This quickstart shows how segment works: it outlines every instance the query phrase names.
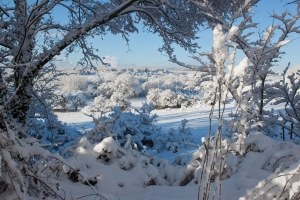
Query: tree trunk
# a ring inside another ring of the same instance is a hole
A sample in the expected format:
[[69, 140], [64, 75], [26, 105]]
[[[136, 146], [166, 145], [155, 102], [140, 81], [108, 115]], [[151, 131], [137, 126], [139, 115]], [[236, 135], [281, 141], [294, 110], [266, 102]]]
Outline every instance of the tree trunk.
[[25, 125], [27, 120], [27, 114], [31, 100], [33, 87], [33, 81], [35, 76], [32, 74], [33, 75], [26, 74], [23, 72], [17, 79], [16, 76], [14, 80], [15, 82], [15, 90], [13, 94], [11, 94], [8, 100], [4, 101], [4, 109], [3, 107], [4, 115], [2, 115], [6, 118], [6, 122], [12, 125], [15, 123], [19, 125]]
[[33, 89], [32, 83], [30, 83], [25, 85], [21, 85], [17, 88], [19, 88], [13, 96], [5, 107], [4, 109], [9, 119], [11, 118], [16, 122], [24, 125], [26, 124], [26, 120], [27, 112], [28, 112], [31, 99], [31, 95], [32, 87]]

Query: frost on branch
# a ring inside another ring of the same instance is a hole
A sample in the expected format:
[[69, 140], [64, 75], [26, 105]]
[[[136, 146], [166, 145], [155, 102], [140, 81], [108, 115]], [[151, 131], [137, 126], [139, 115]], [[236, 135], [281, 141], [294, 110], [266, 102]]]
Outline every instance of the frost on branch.
[[89, 135], [93, 140], [100, 141], [106, 137], [111, 136], [117, 138], [120, 144], [125, 144], [127, 140], [125, 135], [131, 135], [132, 140], [139, 150], [141, 150], [145, 147], [153, 147], [154, 144], [153, 137], [160, 129], [154, 123], [157, 116], [155, 115], [151, 115], [145, 105], [140, 109], [135, 109], [131, 108], [127, 111], [123, 111], [118, 107], [114, 107], [111, 113], [110, 112], [107, 116], [103, 116], [98, 119], [93, 119], [96, 123], [94, 128]]
[[289, 134], [292, 141], [295, 137], [299, 137], [300, 133], [300, 93], [299, 95], [300, 87], [300, 75], [299, 70], [295, 73], [288, 74], [288, 66], [284, 71], [281, 80], [274, 83], [272, 85], [267, 91], [268, 96], [274, 105], [284, 104], [284, 112], [280, 111], [278, 116], [274, 116], [270, 115], [269, 122], [271, 124], [278, 125], [282, 127], [282, 139], [285, 140], [285, 133]]

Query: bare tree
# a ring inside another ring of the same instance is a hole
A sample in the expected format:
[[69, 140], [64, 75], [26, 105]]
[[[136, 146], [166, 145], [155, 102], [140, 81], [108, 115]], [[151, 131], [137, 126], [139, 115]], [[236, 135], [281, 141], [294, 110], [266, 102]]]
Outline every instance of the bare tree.
[[[101, 58], [91, 46], [87, 42], [89, 37], [101, 36], [109, 32], [113, 34], [121, 34], [124, 39], [128, 42], [128, 34], [132, 32], [138, 32], [137, 24], [142, 23], [147, 27], [150, 32], [157, 33], [163, 38], [164, 42], [163, 50], [170, 54], [172, 53], [172, 48], [171, 44], [175, 42], [187, 49], [197, 46], [191, 42], [195, 37], [195, 24], [201, 22], [204, 18], [198, 17], [197, 10], [192, 7], [184, 1], [140, 1], [134, 0], [101, 2], [92, 0], [84, 1], [72, 0], [68, 1], [56, 0], [44, 0], [36, 1], [16, 0], [8, 4], [0, 3], [0, 34], [1, 40], [0, 44], [1, 66], [1, 96], [3, 101], [1, 103], [1, 110], [8, 118], [12, 117], [18, 122], [25, 123], [27, 113], [31, 99], [34, 80], [45, 66], [58, 55], [64, 52], [71, 53], [75, 48], [79, 48], [82, 52], [84, 56], [79, 63], [84, 64], [91, 65], [98, 61], [103, 62]], [[66, 21], [58, 19], [56, 14], [58, 9], [68, 14]], [[195, 17], [192, 21], [191, 16]]]

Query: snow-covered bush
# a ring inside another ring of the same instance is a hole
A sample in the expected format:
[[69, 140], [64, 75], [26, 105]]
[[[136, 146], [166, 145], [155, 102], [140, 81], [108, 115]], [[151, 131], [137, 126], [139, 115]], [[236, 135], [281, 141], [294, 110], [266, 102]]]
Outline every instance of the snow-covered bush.
[[115, 137], [123, 145], [127, 140], [125, 135], [131, 135], [133, 142], [137, 145], [138, 149], [142, 150], [146, 146], [153, 147], [153, 140], [152, 135], [156, 134], [160, 130], [155, 124], [156, 115], [151, 115], [148, 109], [143, 109], [138, 110], [134, 109], [127, 111], [122, 111], [122, 109], [118, 107], [114, 107], [111, 112], [107, 116], [103, 116], [98, 119], [93, 118], [96, 124], [94, 128], [91, 132], [94, 139], [98, 141], [106, 137], [111, 136]]
[[206, 82], [202, 82], [199, 87], [199, 98], [202, 104], [203, 102], [204, 106], [205, 104], [210, 105], [212, 105], [214, 98], [214, 92], [216, 91], [212, 90], [213, 86], [214, 85], [210, 82], [204, 81]]
[[[25, 139], [24, 135], [26, 134], [24, 129], [17, 128], [13, 130], [7, 126], [7, 131], [0, 130], [0, 140], [1, 146], [0, 150], [1, 158], [0, 195], [0, 199], [41, 199], [45, 198], [54, 199], [63, 199], [63, 191], [59, 186], [56, 174], [53, 169], [57, 166], [62, 166], [62, 163], [66, 163], [63, 158], [56, 154], [53, 154], [41, 147], [37, 139], [27, 136]], [[17, 131], [19, 135], [14, 135]]]
[[268, 122], [268, 125], [279, 125], [282, 129], [282, 139], [284, 140], [286, 139], [285, 135], [286, 131], [290, 136], [291, 140], [300, 134], [300, 72], [293, 73], [289, 75], [287, 75], [288, 68], [286, 68], [282, 76], [282, 80], [274, 83], [268, 88], [267, 93], [268, 101], [272, 101], [273, 104], [276, 105], [284, 104], [284, 111], [280, 111], [276, 116], [271, 112], [268, 113], [269, 118], [265, 119], [266, 122]]
[[[144, 83], [142, 85], [143, 89], [147, 94], [151, 89], [171, 90], [175, 92], [183, 92], [186, 88], [187, 86], [186, 81], [187, 83], [187, 78], [185, 74], [181, 73], [170, 73], [155, 75], [151, 75], [151, 71], [150, 71], [148, 76]], [[191, 91], [194, 89], [190, 88], [187, 90]]]
[[95, 113], [99, 113], [100, 115], [101, 116], [106, 113], [111, 112], [114, 107], [118, 107], [122, 109], [122, 110], [126, 110], [130, 105], [126, 98], [125, 98], [121, 95], [117, 94], [113, 94], [110, 98], [106, 98], [106, 97], [101, 95], [94, 98], [94, 100], [92, 104], [88, 106], [85, 107], [83, 112], [89, 116], [94, 114]]
[[152, 149], [160, 152], [163, 151], [171, 151], [175, 153], [181, 148], [194, 143], [194, 139], [187, 125], [188, 120], [182, 120], [181, 125], [178, 129], [170, 129], [167, 133], [163, 133], [160, 129], [155, 123], [156, 117], [158, 116], [150, 114], [150, 113], [153, 108], [150, 104], [145, 104], [139, 109], [130, 109], [123, 111], [118, 107], [114, 107], [111, 112], [106, 115], [103, 115], [98, 119], [94, 117], [95, 126], [89, 134], [89, 138], [95, 141], [100, 141], [106, 137], [112, 137], [116, 138], [121, 145], [125, 144], [129, 135], [131, 140], [139, 151], [146, 149]]
[[124, 95], [121, 93], [117, 93], [119, 92], [115, 93], [110, 97], [111, 104], [112, 106], [116, 106], [121, 108], [123, 110], [127, 109], [130, 105], [130, 103], [127, 99], [126, 95]]
[[[68, 174], [70, 180], [71, 178], [70, 174], [73, 174], [72, 179], [76, 182], [83, 182], [83, 181], [79, 174], [85, 174], [86, 179], [90, 180], [94, 178], [96, 184], [100, 179], [109, 180], [107, 187], [126, 187], [127, 184], [131, 184], [133, 183], [143, 187], [150, 185], [183, 185], [189, 170], [182, 166], [170, 166], [167, 161], [161, 160], [143, 155], [134, 149], [132, 143], [130, 134], [128, 135], [126, 143], [120, 146], [119, 142], [111, 137], [104, 138], [100, 143], [92, 144], [85, 138], [81, 139], [75, 150], [75, 156], [70, 158], [67, 162], [75, 168], [73, 170], [66, 166], [64, 172]], [[115, 176], [118, 174], [123, 176]]]
[[90, 81], [85, 91], [81, 91], [84, 92], [88, 97], [92, 97], [92, 98], [97, 96], [99, 95], [98, 92], [97, 88], [102, 84], [104, 83], [104, 79], [102, 78], [97, 78], [96, 80], [92, 81]]
[[93, 150], [99, 155], [98, 158], [102, 159], [104, 163], [109, 163], [113, 160], [112, 159], [116, 158], [118, 149], [118, 143], [111, 137], [106, 137], [108, 138], [104, 138], [100, 143], [95, 145]]
[[87, 90], [88, 86], [89, 85], [91, 81], [86, 77], [88, 76], [74, 75], [69, 75], [67, 76], [63, 76], [61, 79], [62, 87], [62, 91], [65, 92], [71, 93], [72, 92], [84, 91]]
[[71, 111], [78, 111], [78, 109], [83, 108], [87, 104], [86, 100], [86, 96], [84, 94], [80, 93], [65, 93], [61, 95], [60, 95], [58, 99], [56, 110]]
[[118, 93], [122, 95], [122, 96], [129, 97], [139, 96], [141, 94], [142, 90], [141, 84], [138, 79], [133, 76], [134, 75], [126, 74], [126, 73], [118, 76], [114, 82], [114, 89], [115, 89], [114, 93]]
[[74, 128], [70, 127], [65, 124], [63, 124], [59, 121], [58, 121], [56, 116], [51, 113], [50, 113], [47, 118], [37, 118], [39, 117], [29, 119], [28, 122], [28, 134], [32, 137], [34, 138], [47, 149], [51, 152], [58, 152], [62, 154], [65, 149], [66, 148], [74, 143], [76, 139], [80, 134], [80, 132]]
[[87, 106], [89, 107], [85, 109], [87, 109], [92, 113], [99, 112], [100, 114], [101, 115], [105, 113], [110, 112], [113, 106], [111, 103], [111, 101], [105, 97], [101, 95], [96, 97], [95, 96], [93, 103], [89, 106]]
[[111, 96], [114, 92], [114, 83], [111, 81], [106, 81], [104, 82], [97, 87], [97, 92], [95, 92], [99, 95], [101, 95], [107, 98], [110, 98]]
[[296, 145], [291, 142], [278, 142], [260, 133], [258, 133], [250, 136], [246, 141], [250, 147], [250, 152], [255, 152], [248, 156], [247, 158], [247, 154], [245, 159], [253, 160], [253, 154], [255, 154], [260, 157], [259, 162], [257, 158], [255, 161], [258, 161], [257, 166], [262, 167], [263, 170], [268, 171], [270, 175], [266, 177], [255, 186], [255, 188], [247, 192], [247, 194], [242, 199], [265, 199], [271, 197], [274, 199], [298, 199], [300, 194], [299, 178], [300, 176], [299, 165], [300, 167], [299, 158], [299, 145]]
[[166, 133], [160, 133], [153, 138], [154, 142], [154, 148], [158, 151], [171, 151], [174, 153], [178, 152], [179, 148], [185, 147], [190, 144], [194, 144], [194, 139], [189, 128], [187, 127], [188, 119], [187, 121], [186, 119], [181, 121], [181, 126], [176, 129], [172, 128]]
[[142, 88], [138, 78], [134, 77], [134, 76], [127, 73], [121, 73], [123, 74], [115, 75], [113, 79], [109, 78], [111, 79], [106, 78], [105, 81], [98, 86], [97, 91], [98, 95], [102, 95], [106, 97], [107, 98], [111, 98], [112, 95], [122, 96], [125, 98], [137, 96], [140, 96], [142, 92]]
[[183, 94], [177, 93], [169, 89], [165, 90], [157, 89], [152, 89], [148, 92], [147, 97], [147, 103], [151, 104], [155, 107], [154, 108], [160, 109], [169, 108], [176, 108], [185, 107], [191, 104], [190, 96], [189, 98], [188, 96]]

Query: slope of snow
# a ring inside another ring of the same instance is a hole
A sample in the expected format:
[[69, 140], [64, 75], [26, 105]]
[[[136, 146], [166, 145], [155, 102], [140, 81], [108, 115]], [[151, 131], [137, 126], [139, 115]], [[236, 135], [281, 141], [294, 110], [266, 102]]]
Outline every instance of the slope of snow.
[[[152, 158], [140, 157], [134, 154], [128, 155], [121, 149], [121, 155], [117, 156], [116, 152], [108, 157], [112, 158], [112, 162], [106, 163], [96, 158], [103, 147], [94, 152], [92, 144], [89, 144], [84, 147], [77, 148], [77, 156], [68, 162], [81, 169], [87, 177], [97, 177], [98, 183], [92, 188], [81, 183], [74, 183], [70, 181], [65, 181], [61, 187], [68, 191], [68, 197], [84, 199], [93, 199], [97, 197], [97, 193], [102, 195], [107, 199], [115, 200], [119, 199], [126, 200], [163, 200], [167, 199], [178, 200], [194, 200], [198, 198], [197, 195], [199, 186], [192, 180], [187, 186], [179, 186], [175, 184], [171, 186], [165, 183], [162, 177], [166, 173], [176, 179], [186, 173], [188, 168], [184, 166], [169, 167], [162, 169], [151, 164], [143, 165], [144, 161]], [[229, 177], [221, 181], [222, 186], [221, 199], [228, 200], [240, 199], [269, 199], [271, 195], [276, 196], [278, 192], [285, 190], [286, 177], [290, 173], [299, 174], [297, 170], [300, 158], [300, 147], [290, 142], [282, 142], [276, 141], [260, 133], [253, 133], [246, 141], [246, 145], [253, 145], [253, 148], [242, 157], [234, 152], [230, 152], [227, 161], [232, 171]], [[177, 128], [180, 124], [181, 120], [185, 119], [189, 120], [188, 125], [191, 129], [193, 134], [196, 139], [196, 143], [200, 144], [200, 138], [207, 134], [209, 123], [208, 117], [211, 108], [207, 106], [180, 109], [174, 109], [156, 110], [152, 111], [159, 116], [157, 123], [162, 129], [167, 131], [170, 128]], [[57, 113], [60, 120], [78, 128], [91, 128], [93, 125], [90, 118], [79, 112], [70, 113]], [[163, 152], [156, 155], [161, 159], [172, 160], [179, 156], [184, 157], [188, 161], [192, 160], [192, 154], [199, 148], [196, 146], [190, 146], [185, 149], [182, 149], [175, 154], [170, 152]], [[139, 105], [145, 99], [137, 99], [133, 101], [135, 105]], [[225, 115], [231, 112], [232, 106], [228, 105]], [[156, 181], [156, 185], [149, 185], [153, 177]], [[295, 188], [295, 180], [288, 183]], [[213, 122], [214, 129], [217, 122]], [[265, 181], [274, 179], [276, 181]], [[289, 194], [286, 191], [284, 195]], [[299, 191], [296, 187], [295, 191]], [[124, 166], [126, 170], [122, 169]]]
[[[69, 159], [68, 163], [81, 170], [85, 177], [97, 177], [98, 183], [93, 187], [69, 181], [64, 182], [61, 187], [68, 191], [67, 195], [77, 198], [87, 196], [81, 199], [94, 199], [97, 193], [103, 195], [106, 199], [115, 200], [119, 199], [126, 200], [163, 200], [167, 199], [178, 200], [192, 200], [197, 199], [198, 185], [192, 180], [188, 185], [184, 186], [168, 185], [162, 178], [165, 173], [178, 178], [183, 175], [187, 169], [184, 165], [175, 167], [164, 165], [159, 166], [150, 161], [152, 159], [136, 154], [132, 160], [133, 166], [127, 170], [121, 169], [122, 157], [114, 156], [111, 162], [105, 164], [101, 159], [97, 158], [99, 152], [93, 151], [93, 146], [85, 142], [82, 147], [77, 148], [77, 157]], [[287, 190], [282, 197], [287, 197], [286, 194], [290, 193], [289, 187], [285, 188], [285, 183], [288, 183], [286, 177], [295, 176], [294, 180], [290, 181], [289, 185], [294, 185], [294, 190], [299, 191], [296, 184], [299, 176], [298, 169], [300, 157], [300, 146], [287, 142], [278, 142], [260, 133], [256, 133], [251, 135], [247, 140], [247, 145], [253, 144], [253, 148], [243, 156], [236, 155], [234, 152], [228, 154], [232, 159], [227, 159], [228, 165], [233, 166], [231, 176], [221, 181], [222, 188], [221, 193], [221, 199], [227, 200], [228, 199], [233, 200], [245, 197], [241, 199], [270, 199], [270, 196], [275, 196], [282, 191]], [[120, 147], [122, 152], [125, 153], [125, 160], [128, 159], [128, 151]], [[156, 185], [151, 185], [151, 180], [155, 180]]]

